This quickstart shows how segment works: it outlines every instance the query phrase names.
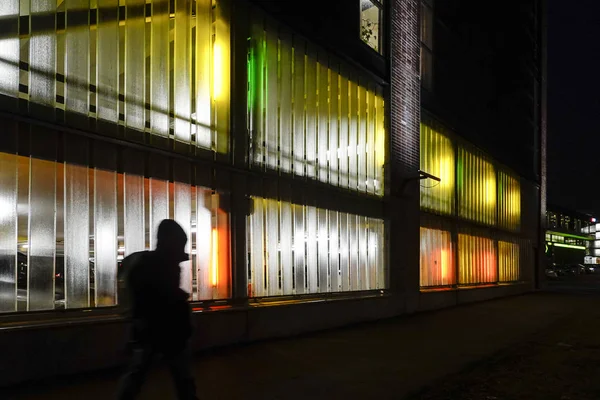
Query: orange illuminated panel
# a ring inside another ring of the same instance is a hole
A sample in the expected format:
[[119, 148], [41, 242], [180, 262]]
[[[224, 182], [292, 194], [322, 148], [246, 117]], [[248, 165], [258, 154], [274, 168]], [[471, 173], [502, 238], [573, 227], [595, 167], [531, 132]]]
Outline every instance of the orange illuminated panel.
[[459, 262], [459, 284], [473, 284], [496, 283], [498, 278], [497, 273], [496, 250], [495, 245], [493, 240], [487, 238], [463, 234], [459, 234], [458, 240]]
[[451, 239], [451, 233], [446, 231], [421, 227], [420, 232], [420, 287], [445, 286], [455, 284], [455, 271], [454, 254]]

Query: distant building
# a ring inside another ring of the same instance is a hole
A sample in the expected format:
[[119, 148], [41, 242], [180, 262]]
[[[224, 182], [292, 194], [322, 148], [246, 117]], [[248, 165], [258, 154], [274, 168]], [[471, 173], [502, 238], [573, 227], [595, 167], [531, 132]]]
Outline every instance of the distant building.
[[[590, 247], [593, 243], [592, 239], [595, 232], [596, 224], [596, 220], [592, 215], [579, 212], [555, 205], [549, 205], [546, 215], [546, 231], [545, 238], [546, 246], [545, 251], [548, 265], [557, 264], [571, 264], [592, 263], [590, 258], [586, 257], [594, 254]], [[593, 263], [597, 263], [594, 258]], [[600, 248], [598, 253], [600, 256]]]

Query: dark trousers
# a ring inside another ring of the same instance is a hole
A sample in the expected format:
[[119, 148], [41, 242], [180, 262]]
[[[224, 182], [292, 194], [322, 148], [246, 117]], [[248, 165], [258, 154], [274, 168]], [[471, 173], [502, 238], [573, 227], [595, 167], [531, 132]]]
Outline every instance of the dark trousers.
[[175, 386], [178, 400], [197, 400], [195, 383], [191, 370], [191, 353], [189, 347], [185, 346], [180, 350], [165, 352], [161, 351], [154, 347], [150, 346], [135, 346], [133, 350], [133, 354], [126, 373], [122, 378], [120, 383], [118, 395], [118, 400], [128, 400], [135, 399], [138, 395], [144, 382], [148, 372], [153, 362], [157, 355], [162, 355], [167, 363], [169, 367]]

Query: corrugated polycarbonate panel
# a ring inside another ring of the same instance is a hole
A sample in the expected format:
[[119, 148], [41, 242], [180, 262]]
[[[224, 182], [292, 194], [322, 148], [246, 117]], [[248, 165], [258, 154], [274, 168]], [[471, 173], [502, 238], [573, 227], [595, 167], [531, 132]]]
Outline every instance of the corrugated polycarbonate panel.
[[421, 287], [443, 286], [456, 284], [456, 279], [453, 247], [450, 232], [436, 229], [432, 229], [421, 227], [420, 230], [420, 283]]
[[66, 110], [86, 115], [89, 110], [88, 100], [90, 67], [89, 62], [90, 30], [89, 12], [90, 4], [89, 0], [66, 0], [66, 27], [65, 31], [66, 39], [66, 47], [65, 51], [66, 63]]
[[156, 243], [158, 227], [161, 221], [169, 218], [169, 198], [168, 181], [152, 178], [150, 180], [150, 248], [154, 249], [156, 247]]
[[[189, 184], [174, 182], [174, 219], [182, 228], [185, 232], [188, 239], [185, 248], [185, 253], [190, 254], [191, 250], [191, 208], [192, 204], [191, 193], [191, 188]], [[185, 261], [180, 264], [181, 273], [180, 280], [180, 288], [192, 295], [192, 265], [191, 261]]]
[[[98, 0], [97, 43], [96, 69], [97, 73], [97, 113], [98, 119], [115, 123], [119, 117], [118, 103], [119, 85], [119, 17], [118, 12], [119, 4], [118, 0]], [[143, 104], [145, 67], [143, 58], [144, 50], [143, 31], [144, 33], [143, 5], [137, 5], [137, 10], [129, 4], [133, 2], [128, 0], [127, 5], [128, 22], [126, 26], [125, 77], [125, 96], [131, 95], [131, 99], [126, 99], [125, 103], [127, 108], [125, 112], [127, 125], [137, 129], [144, 129], [144, 108]], [[136, 66], [136, 56], [138, 60]]]
[[459, 262], [459, 284], [469, 284], [492, 283], [497, 282], [496, 247], [493, 240], [481, 237], [464, 234], [458, 234], [458, 240]]
[[[176, 0], [175, 3], [174, 66], [174, 94], [175, 134], [175, 139], [186, 143], [190, 143], [191, 127], [191, 60], [191, 19], [192, 13], [191, 0]], [[190, 277], [190, 286], [191, 284], [191, 275]]]
[[420, 166], [421, 170], [439, 178], [442, 180], [438, 183], [430, 179], [422, 181], [420, 191], [420, 200], [422, 209], [449, 215], [454, 212], [455, 194], [455, 162], [454, 151], [451, 140], [446, 136], [430, 127], [422, 123], [420, 133]]
[[29, 96], [29, 102], [45, 105], [51, 107], [55, 107], [56, 97], [56, 21], [56, 8], [57, 2], [54, 0], [30, 0], [31, 24], [30, 29], [32, 33], [29, 42], [29, 47], [30, 51], [29, 58], [30, 65]]
[[54, 287], [56, 240], [56, 163], [32, 158], [30, 162], [29, 195], [29, 212], [28, 277], [27, 291], [28, 297], [28, 311], [45, 310], [54, 309]]
[[2, 20], [3, 30], [3, 34], [0, 40], [0, 94], [12, 97], [17, 98], [19, 94], [19, 63], [20, 57], [19, 34], [19, 15], [20, 13], [19, 0], [5, 0], [0, 2], [0, 20]]
[[130, 174], [125, 174], [124, 181], [124, 248], [124, 254], [125, 256], [145, 249], [145, 228], [144, 207], [144, 177]]
[[521, 192], [519, 179], [502, 171], [498, 171], [498, 223], [500, 227], [513, 231], [519, 231], [521, 223]]
[[211, 194], [207, 191], [197, 187], [196, 208], [196, 241], [195, 245], [196, 253], [196, 276], [198, 289], [197, 300], [213, 299], [213, 288], [210, 275], [211, 269], [211, 251], [212, 229], [211, 204]]
[[196, 141], [199, 146], [206, 148], [211, 148], [212, 144], [212, 111], [211, 88], [211, 74], [212, 68], [211, 64], [212, 54], [212, 0], [196, 0], [196, 48], [194, 49], [196, 58], [196, 78], [195, 82], [196, 96]]
[[146, 0], [127, 0], [126, 7], [127, 22], [125, 30], [125, 122], [128, 127], [138, 130], [144, 130], [146, 125], [145, 121], [146, 117], [145, 105], [146, 99], [146, 58], [145, 51], [146, 47], [145, 38], [145, 4]]
[[89, 264], [90, 255], [89, 250], [89, 217], [90, 213], [89, 200], [89, 171], [87, 167], [65, 164], [65, 173], [64, 230], [65, 234], [64, 249], [65, 271], [65, 300], [67, 308], [80, 308], [89, 307], [90, 303], [89, 278], [90, 277]]
[[17, 243], [18, 239], [17, 230], [17, 207], [18, 193], [17, 156], [12, 154], [0, 153], [0, 264], [0, 312], [9, 312], [16, 311], [17, 301]]
[[499, 269], [499, 282], [515, 282], [520, 280], [520, 248], [519, 244], [502, 241], [498, 241]]
[[214, 108], [216, 128], [216, 151], [220, 153], [226, 153], [229, 149], [229, 131], [230, 109], [230, 77], [231, 65], [230, 34], [228, 1], [217, 1], [214, 8], [215, 18], [215, 34], [214, 38], [212, 66], [213, 70], [212, 83], [212, 94], [214, 102]]
[[151, 128], [154, 133], [160, 136], [167, 136], [169, 133], [169, 67], [169, 42], [169, 0], [152, 0], [151, 48], [150, 63], [151, 85]]
[[460, 147], [457, 167], [457, 171], [459, 190], [459, 216], [487, 225], [494, 225], [496, 222], [496, 174], [494, 166], [488, 161], [483, 159], [482, 157]]
[[251, 159], [256, 166], [307, 176], [332, 185], [383, 195], [383, 166], [385, 162], [385, 131], [381, 88], [367, 80], [359, 83], [355, 76], [350, 80], [351, 71], [330, 55], [282, 28], [271, 24], [266, 26], [261, 16], [252, 16], [251, 37], [248, 58], [248, 116], [252, 138]]
[[[381, 220], [342, 213], [309, 206], [295, 205], [281, 201], [253, 198], [254, 205], [252, 214], [248, 218], [248, 235], [251, 289], [250, 295], [254, 297], [335, 292], [357, 290], [385, 289], [385, 272], [383, 252], [384, 242], [384, 224]], [[270, 220], [278, 221], [279, 225], [271, 227]], [[277, 279], [273, 279], [273, 270], [277, 271]], [[277, 261], [278, 269], [270, 267]], [[286, 283], [291, 277], [295, 284]], [[273, 256], [272, 251], [277, 251], [277, 255]], [[273, 235], [278, 227], [278, 235]], [[291, 252], [285, 250], [289, 245]]]
[[117, 172], [95, 169], [94, 180], [95, 187], [94, 208], [94, 250], [95, 302], [96, 306], [110, 306], [116, 304], [117, 284], [117, 256], [118, 252], [117, 243]]

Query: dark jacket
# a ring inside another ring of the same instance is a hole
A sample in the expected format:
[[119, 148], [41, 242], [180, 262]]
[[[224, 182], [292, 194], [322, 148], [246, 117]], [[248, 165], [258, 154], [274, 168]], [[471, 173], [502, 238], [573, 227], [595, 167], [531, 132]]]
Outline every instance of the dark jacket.
[[125, 293], [128, 298], [128, 311], [134, 322], [133, 341], [139, 343], [151, 346], [163, 351], [176, 350], [183, 346], [192, 334], [191, 315], [191, 308], [188, 302], [189, 294], [180, 288], [180, 265], [181, 259], [174, 259], [167, 252], [157, 250], [134, 253], [124, 259], [122, 264], [123, 272], [121, 281], [125, 282]]

